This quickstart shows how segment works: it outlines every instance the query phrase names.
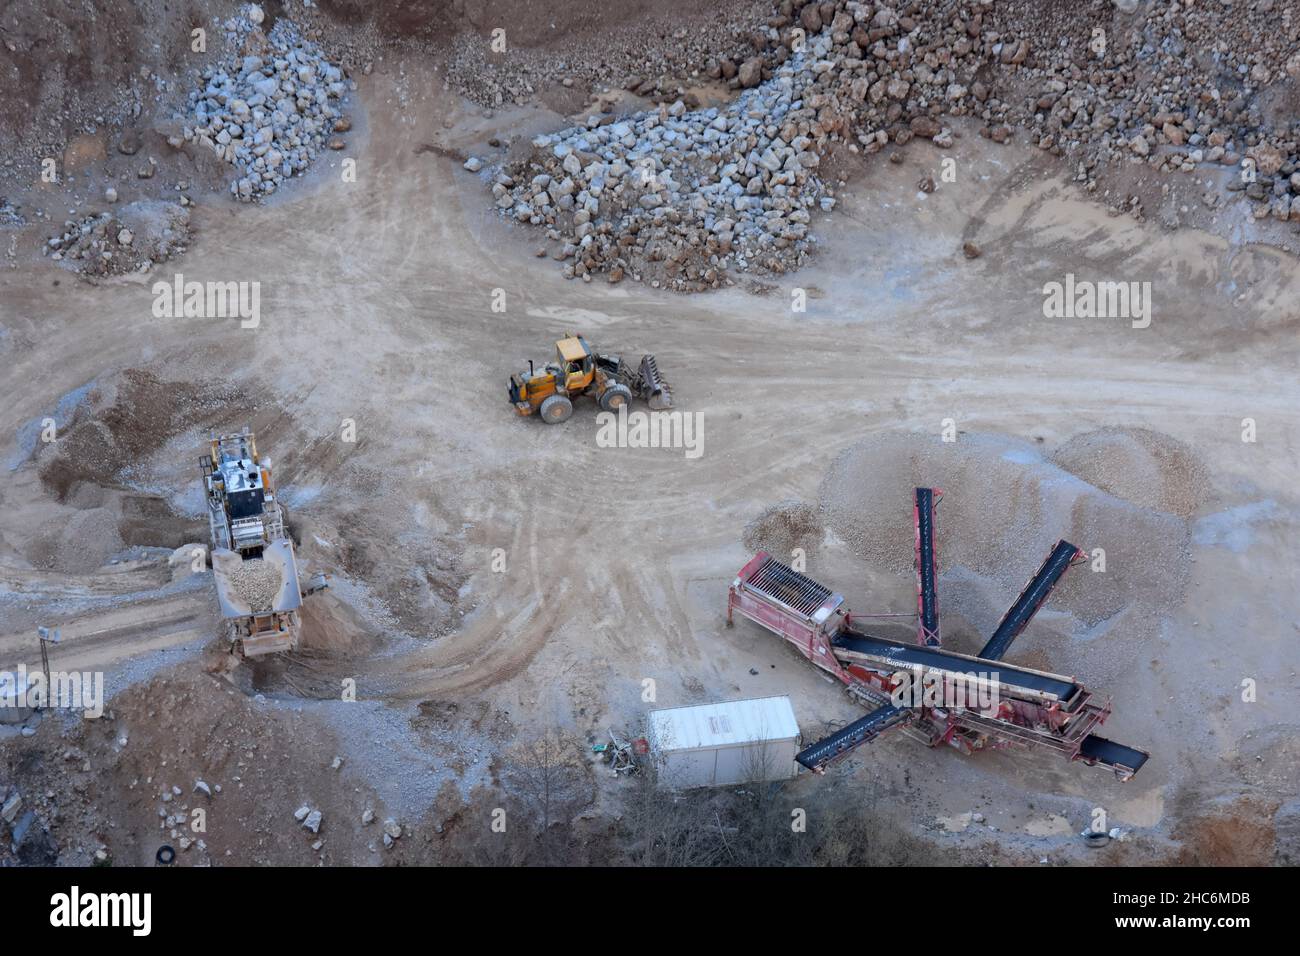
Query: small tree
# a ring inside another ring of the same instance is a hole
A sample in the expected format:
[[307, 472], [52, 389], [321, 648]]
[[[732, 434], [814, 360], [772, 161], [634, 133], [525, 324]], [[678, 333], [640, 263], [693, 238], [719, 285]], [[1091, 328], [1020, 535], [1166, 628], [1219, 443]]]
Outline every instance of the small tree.
[[575, 739], [552, 729], [525, 743], [515, 753], [506, 774], [510, 789], [517, 794], [522, 806], [536, 824], [541, 861], [544, 866], [562, 863], [559, 854], [570, 831], [573, 817], [592, 801], [592, 788], [586, 755]]
[[640, 773], [631, 780], [632, 788], [625, 803], [625, 811], [619, 825], [620, 841], [632, 864], [645, 866], [711, 866], [725, 862], [724, 849], [708, 803], [709, 791], [676, 792], [661, 776], [662, 768], [653, 760], [646, 760]]

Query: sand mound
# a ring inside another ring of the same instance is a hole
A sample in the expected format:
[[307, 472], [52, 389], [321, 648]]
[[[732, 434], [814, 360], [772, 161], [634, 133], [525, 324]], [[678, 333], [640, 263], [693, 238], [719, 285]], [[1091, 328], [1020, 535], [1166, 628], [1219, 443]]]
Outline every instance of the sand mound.
[[1187, 446], [1164, 434], [1144, 428], [1105, 428], [1078, 435], [1060, 447], [1051, 460], [1067, 471], [1102, 490], [1139, 506], [1188, 518], [1196, 512], [1205, 496], [1207, 481], [1205, 471], [1199, 460]]
[[372, 644], [374, 640], [374, 633], [353, 609], [327, 590], [314, 596], [302, 604], [301, 618], [303, 622], [301, 648], [343, 656]]
[[148, 369], [129, 369], [97, 382], [71, 424], [61, 424], [57, 442], [42, 446], [38, 465], [43, 485], [60, 501], [69, 501], [83, 482], [112, 488], [129, 478], [148, 480], [151, 476], [138, 473], [143, 460], [196, 423], [202, 423], [205, 429], [215, 426], [229, 407], [242, 407], [244, 398], [233, 385], [210, 383], [196, 385], [181, 381], [164, 381]]
[[1119, 673], [1158, 631], [1162, 618], [1177, 605], [1186, 586], [1189, 527], [1176, 516], [1120, 500], [1045, 460], [1034, 446], [999, 435], [964, 435], [958, 443], [945, 443], [926, 435], [876, 435], [846, 450], [832, 464], [820, 488], [821, 507], [830, 528], [874, 568], [911, 574], [914, 546], [912, 489], [926, 485], [945, 489], [937, 520], [941, 602], [944, 612], [958, 612], [986, 637], [1058, 539], [1067, 539], [1092, 556], [1094, 549], [1104, 549], [1104, 573], [1082, 564], [1067, 574], [1025, 636], [1012, 650], [1011, 659], [1037, 650], [1047, 654], [1053, 669], [1105, 678]]
[[69, 573], [83, 573], [95, 571], [106, 564], [111, 556], [124, 546], [118, 529], [119, 515], [114, 508], [101, 507], [78, 512], [72, 515], [60, 531], [54, 566], [59, 570]]
[[795, 548], [803, 549], [806, 555], [815, 552], [822, 543], [825, 533], [825, 525], [819, 510], [812, 505], [796, 501], [786, 501], [766, 508], [746, 525], [743, 536], [744, 547], [751, 552], [766, 551], [787, 562]]

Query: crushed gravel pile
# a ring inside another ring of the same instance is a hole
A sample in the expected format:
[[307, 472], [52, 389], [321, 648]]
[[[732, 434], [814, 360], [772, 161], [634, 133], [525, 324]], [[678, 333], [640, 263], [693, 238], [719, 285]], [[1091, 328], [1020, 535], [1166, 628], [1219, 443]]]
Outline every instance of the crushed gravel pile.
[[95, 571], [107, 564], [111, 556], [123, 548], [124, 544], [119, 528], [120, 517], [115, 508], [98, 507], [78, 511], [69, 519], [60, 531], [55, 566], [61, 570], [70, 573], [87, 573]]
[[[512, 38], [508, 53], [492, 53], [490, 26], [500, 14], [466, 8], [466, 26], [447, 50], [447, 80], [459, 93], [488, 108], [525, 101], [554, 84], [571, 89], [589, 85], [620, 84], [642, 96], [671, 102], [686, 93], [701, 65], [727, 61], [731, 76], [736, 76], [736, 64], [754, 52], [749, 37], [760, 35], [773, 10], [770, 0], [730, 0], [689, 8], [670, 2], [643, 6], [635, 10], [610, 5], [603, 11], [584, 11], [581, 4], [552, 5], [546, 17], [537, 17], [508, 31]], [[603, 22], [576, 30], [582, 20], [603, 14]]]
[[1141, 507], [1171, 513], [1187, 520], [1194, 515], [1206, 494], [1207, 476], [1200, 462], [1188, 447], [1167, 435], [1146, 428], [1105, 428], [1076, 436], [1056, 450], [1051, 459], [1055, 464], [1104, 491]]
[[270, 610], [282, 584], [282, 576], [279, 568], [273, 564], [260, 559], [244, 560], [240, 566], [229, 573], [229, 579], [233, 588], [249, 605], [254, 612]]
[[141, 200], [122, 206], [118, 211], [95, 214], [78, 221], [65, 221], [62, 233], [49, 239], [44, 250], [46, 255], [86, 277], [100, 277], [147, 271], [152, 265], [166, 261], [185, 252], [192, 238], [189, 211], [177, 203], [158, 200]]
[[766, 551], [784, 562], [789, 563], [792, 551], [798, 547], [810, 556], [821, 546], [825, 535], [825, 525], [820, 510], [813, 505], [796, 501], [786, 501], [766, 508], [746, 525], [743, 535], [744, 546], [748, 552]]
[[[688, 110], [683, 100], [612, 123], [610, 116], [590, 118], [589, 125], [535, 138], [533, 158], [496, 174], [492, 188], [499, 209], [520, 222], [548, 227], [548, 236], [562, 243], [554, 257], [565, 262], [565, 275], [587, 278], [594, 272], [607, 272], [612, 283], [629, 273], [638, 280], [645, 263], [663, 263], [664, 282], [672, 289], [718, 288], [728, 268], [783, 273], [805, 260], [812, 211], [832, 208], [834, 199], [825, 196], [815, 171], [821, 160], [816, 146], [827, 135], [806, 92], [815, 75], [802, 54], [778, 69], [771, 80], [720, 109]], [[477, 169], [479, 161], [471, 158], [467, 168]], [[829, 49], [829, 37], [817, 47]]]
[[265, 199], [289, 177], [302, 174], [324, 148], [342, 149], [345, 143], [334, 134], [351, 128], [339, 107], [349, 87], [340, 68], [330, 63], [317, 45], [302, 38], [292, 21], [278, 18], [268, 34], [263, 31], [264, 14], [258, 5], [246, 5], [238, 16], [226, 21], [228, 46], [236, 53], [223, 67], [208, 67], [201, 74], [206, 86], [192, 94], [182, 138], [210, 148], [239, 173], [229, 189], [234, 197], [245, 202]]
[[[659, 109], [619, 119], [610, 111], [588, 117], [587, 126], [540, 138], [533, 160], [498, 171], [492, 181], [497, 204], [520, 222], [545, 227], [568, 276], [590, 280], [593, 271], [690, 292], [728, 284], [730, 270], [780, 274], [800, 265], [810, 250], [809, 213], [835, 201], [814, 173], [835, 145], [867, 154], [920, 137], [948, 150], [955, 144], [951, 118], [971, 117], [984, 137], [1005, 144], [1018, 125], [1041, 149], [1069, 159], [1077, 180], [1092, 191], [1103, 168], [1138, 163], [1170, 173], [1231, 173], [1202, 197], [1213, 208], [1238, 191], [1254, 201], [1253, 216], [1300, 221], [1300, 17], [1265, 0], [1237, 5], [1025, 4], [931, 0], [927, 2], [781, 2], [763, 27], [747, 37], [752, 56], [720, 51], [696, 70], [741, 94], [719, 110], [701, 110], [694, 94], [666, 98], [675, 85], [629, 76], [624, 88], [637, 95], [660, 96]], [[1112, 206], [1143, 215], [1138, 196], [1111, 196]], [[473, 156], [466, 167], [478, 171], [483, 161]]]
[[[1155, 639], [1168, 615], [1180, 605], [1189, 575], [1190, 527], [1182, 517], [1119, 499], [1045, 459], [1036, 447], [1000, 435], [963, 435], [957, 444], [913, 434], [872, 436], [841, 454], [831, 465], [820, 489], [820, 503], [829, 528], [876, 569], [912, 575], [914, 536], [911, 496], [916, 486], [936, 486], [946, 491], [938, 510], [937, 550], [941, 575], [942, 608], [962, 615], [986, 638], [1058, 539], [1070, 540], [1092, 558], [1095, 549], [1104, 549], [1105, 571], [1093, 571], [1091, 563], [1077, 565], [1063, 579], [1011, 657], [1039, 648], [1054, 669], [1111, 678], [1133, 664], [1143, 645]], [[1176, 488], [1177, 476], [1161, 473], [1160, 486]]]
[[1029, 52], [1007, 114], [1008, 121], [1028, 128], [1040, 148], [1068, 157], [1077, 170], [1076, 179], [1094, 189], [1096, 173], [1106, 166], [1139, 163], [1170, 173], [1233, 173], [1203, 195], [1205, 205], [1218, 208], [1238, 192], [1253, 202], [1253, 217], [1300, 221], [1300, 8], [1290, 1], [1248, 0], [1189, 3], [1120, 3], [998, 5], [985, 16], [985, 29], [1008, 30]]

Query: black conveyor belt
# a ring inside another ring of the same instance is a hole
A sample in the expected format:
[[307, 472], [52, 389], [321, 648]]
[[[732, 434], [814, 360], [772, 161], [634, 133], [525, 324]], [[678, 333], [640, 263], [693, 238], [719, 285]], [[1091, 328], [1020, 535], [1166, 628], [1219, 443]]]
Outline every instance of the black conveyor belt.
[[882, 656], [909, 665], [973, 675], [994, 676], [1005, 685], [1052, 695], [1063, 702], [1072, 698], [1078, 689], [1078, 685], [1067, 680], [1035, 673], [997, 662], [989, 662], [997, 668], [980, 668], [979, 663], [941, 650], [866, 635], [850, 630], [843, 630], [832, 639], [832, 646], [861, 653]]
[[1015, 639], [1046, 600], [1055, 585], [1079, 552], [1076, 546], [1061, 539], [1005, 615], [992, 636], [978, 656], [991, 660], [1001, 660]]
[[934, 647], [939, 644], [937, 595], [936, 590], [936, 566], [934, 550], [934, 490], [929, 488], [916, 488], [917, 556], [917, 567], [920, 604], [920, 622], [925, 643]]
[[1135, 772], [1141, 768], [1150, 756], [1146, 753], [1095, 735], [1088, 735], [1082, 742], [1079, 755], [1109, 767], [1123, 767]]
[[856, 747], [873, 739], [885, 731], [910, 719], [914, 712], [899, 709], [891, 705], [884, 705], [838, 731], [806, 748], [796, 756], [795, 760], [809, 770], [817, 770]]

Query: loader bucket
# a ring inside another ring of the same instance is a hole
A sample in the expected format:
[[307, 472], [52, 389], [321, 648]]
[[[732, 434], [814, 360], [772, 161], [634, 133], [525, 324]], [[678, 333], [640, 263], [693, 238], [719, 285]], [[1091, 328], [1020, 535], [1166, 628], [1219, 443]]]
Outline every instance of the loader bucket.
[[654, 355], [648, 354], [643, 356], [639, 369], [640, 377], [644, 386], [647, 403], [652, 410], [663, 410], [672, 407], [672, 398], [670, 388], [660, 375]]

